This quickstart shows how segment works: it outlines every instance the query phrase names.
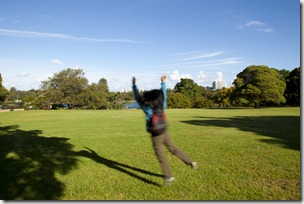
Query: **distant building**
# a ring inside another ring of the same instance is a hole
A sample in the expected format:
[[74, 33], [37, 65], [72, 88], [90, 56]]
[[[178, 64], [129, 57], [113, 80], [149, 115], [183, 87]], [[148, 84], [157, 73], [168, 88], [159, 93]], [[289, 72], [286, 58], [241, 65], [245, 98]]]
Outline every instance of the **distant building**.
[[206, 90], [213, 90], [213, 87], [207, 86], [206, 87], [205, 86]]
[[225, 83], [220, 81], [214, 81], [212, 84], [213, 89], [216, 89], [214, 90], [219, 89], [225, 88]]

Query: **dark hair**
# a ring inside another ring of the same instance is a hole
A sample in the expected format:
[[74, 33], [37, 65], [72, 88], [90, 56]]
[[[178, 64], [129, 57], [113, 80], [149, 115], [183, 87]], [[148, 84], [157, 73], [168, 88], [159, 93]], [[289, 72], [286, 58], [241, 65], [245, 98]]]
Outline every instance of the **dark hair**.
[[148, 105], [149, 106], [154, 110], [158, 109], [162, 110], [163, 108], [164, 99], [164, 95], [162, 90], [155, 89], [153, 90], [144, 92], [143, 95], [143, 100], [144, 104]]

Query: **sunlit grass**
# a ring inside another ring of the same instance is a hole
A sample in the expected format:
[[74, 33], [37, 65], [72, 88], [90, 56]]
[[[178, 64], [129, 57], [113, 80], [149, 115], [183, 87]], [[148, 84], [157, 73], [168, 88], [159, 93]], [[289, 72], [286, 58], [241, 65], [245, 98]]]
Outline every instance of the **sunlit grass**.
[[[176, 181], [169, 187], [163, 187], [162, 173], [153, 151], [149, 134], [145, 132], [144, 114], [139, 110], [101, 111], [29, 111], [0, 113], [0, 155], [0, 199], [46, 199], [75, 200], [300, 200], [300, 108], [266, 108], [264, 109], [216, 109], [166, 110], [169, 122], [169, 131], [176, 145], [194, 159], [199, 165], [197, 170], [193, 170], [171, 155], [167, 154]], [[22, 189], [26, 186], [27, 197]]]

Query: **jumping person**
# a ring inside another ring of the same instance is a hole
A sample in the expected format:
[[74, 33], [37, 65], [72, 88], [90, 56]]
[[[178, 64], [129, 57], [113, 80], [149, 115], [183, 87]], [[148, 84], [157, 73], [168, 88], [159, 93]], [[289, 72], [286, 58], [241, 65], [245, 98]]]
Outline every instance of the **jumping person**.
[[170, 152], [177, 157], [186, 164], [190, 166], [195, 170], [198, 164], [192, 160], [189, 156], [175, 146], [169, 134], [166, 130], [160, 134], [156, 134], [150, 131], [150, 127], [152, 116], [156, 109], [157, 110], [165, 111], [167, 103], [166, 102], [166, 85], [165, 81], [167, 76], [161, 76], [161, 89], [159, 90], [155, 89], [150, 91], [146, 91], [141, 96], [136, 85], [136, 79], [134, 76], [132, 82], [133, 86], [132, 86], [135, 98], [138, 103], [145, 114], [146, 118], [146, 128], [149, 133], [151, 133], [152, 142], [155, 154], [157, 158], [160, 163], [162, 170], [164, 174], [164, 185], [168, 186], [176, 179], [172, 175], [168, 160], [167, 160], [163, 146], [164, 144]]

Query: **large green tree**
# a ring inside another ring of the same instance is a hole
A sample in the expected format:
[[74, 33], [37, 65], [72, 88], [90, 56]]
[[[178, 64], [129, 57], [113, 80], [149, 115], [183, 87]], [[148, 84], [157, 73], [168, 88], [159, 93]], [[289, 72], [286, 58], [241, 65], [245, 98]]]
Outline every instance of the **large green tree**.
[[32, 89], [27, 91], [23, 91], [19, 90], [14, 87], [11, 87], [9, 91], [9, 95], [7, 99], [9, 101], [23, 100], [21, 101], [24, 102], [30, 102], [34, 100], [35, 98], [39, 96], [39, 90], [36, 90]]
[[281, 78], [279, 74], [275, 69], [262, 65], [257, 66], [254, 65], [246, 67], [241, 73], [239, 73], [233, 83], [235, 86], [235, 90], [231, 93], [232, 100], [237, 104], [253, 106], [258, 109], [262, 103], [266, 103], [270, 102], [276, 104], [285, 103], [286, 101], [283, 95], [285, 90], [286, 84]]
[[192, 103], [192, 107], [195, 108], [204, 108], [209, 107], [207, 108], [211, 107], [215, 106], [215, 105], [212, 100], [207, 99], [206, 97], [200, 96], [196, 98], [195, 98], [193, 102]]
[[83, 94], [83, 100], [85, 104], [84, 107], [86, 109], [104, 109], [108, 108], [109, 104], [108, 100], [109, 96], [109, 89], [107, 84], [107, 80], [105, 78], [101, 78], [98, 83], [93, 83], [87, 87], [86, 91]]
[[286, 89], [284, 95], [286, 99], [286, 103], [289, 105], [300, 105], [300, 67], [298, 68], [296, 68], [290, 72], [288, 76], [287, 75], [285, 79], [286, 81]]
[[281, 79], [285, 80], [288, 75], [289, 75], [290, 71], [285, 69], [281, 69], [283, 70], [277, 70], [281, 78]]
[[190, 99], [183, 94], [179, 93], [170, 93], [169, 95], [168, 93], [167, 102], [167, 106], [170, 108], [191, 108], [191, 103]]
[[82, 69], [76, 69], [68, 68], [55, 74], [54, 73], [53, 77], [49, 77], [47, 80], [43, 81], [41, 87], [45, 92], [46, 99], [48, 100], [47, 103], [59, 103], [63, 102], [67, 104], [79, 106], [81, 107], [85, 104], [83, 100], [84, 93], [88, 85], [88, 79], [84, 76], [85, 74]]
[[174, 89], [176, 93], [177, 92], [180, 93], [184, 95], [190, 99], [191, 100], [192, 100], [199, 96], [200, 94], [199, 86], [191, 79], [185, 78], [181, 78], [181, 81], [175, 85]]
[[223, 88], [215, 91], [214, 94], [213, 99], [215, 103], [219, 104], [219, 106], [224, 107], [226, 107], [230, 105], [230, 96], [234, 89], [234, 87], [231, 87], [227, 88]]
[[2, 77], [0, 73], [0, 103], [6, 100], [9, 94], [9, 92], [2, 84]]
[[109, 97], [109, 108], [112, 109], [123, 109], [124, 107], [124, 95], [120, 92], [110, 92]]

